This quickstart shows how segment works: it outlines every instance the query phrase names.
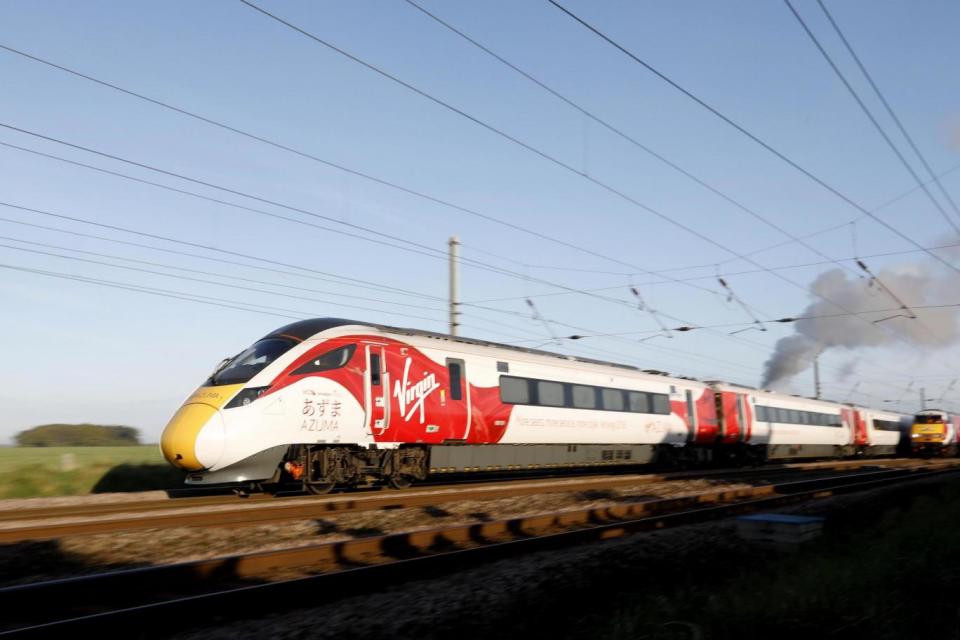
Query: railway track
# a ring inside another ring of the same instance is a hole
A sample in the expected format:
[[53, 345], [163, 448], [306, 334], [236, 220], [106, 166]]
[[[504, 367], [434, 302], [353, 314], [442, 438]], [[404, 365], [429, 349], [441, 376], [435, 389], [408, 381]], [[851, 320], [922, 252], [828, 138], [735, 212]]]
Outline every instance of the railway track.
[[[114, 633], [127, 630], [162, 636], [213, 616], [262, 615], [268, 611], [315, 604], [320, 593], [325, 601], [383, 587], [390, 583], [444, 573], [492, 559], [623, 536], [627, 534], [724, 518], [744, 513], [775, 508], [805, 500], [960, 472], [958, 461], [939, 461], [931, 463], [874, 468], [799, 480], [795, 479], [743, 489], [720, 489], [696, 495], [596, 508], [571, 509], [549, 514], [456, 525], [288, 549], [107, 573], [0, 589], [0, 601], [5, 604], [7, 633], [40, 636], [108, 628]], [[317, 574], [304, 577], [277, 579], [292, 572]]]
[[685, 471], [665, 473], [591, 476], [565, 476], [524, 480], [477, 482], [453, 485], [420, 486], [402, 491], [356, 491], [326, 496], [276, 498], [260, 494], [242, 500], [234, 496], [201, 497], [41, 507], [0, 510], [0, 544], [29, 540], [49, 540], [72, 536], [110, 533], [171, 527], [234, 527], [323, 517], [338, 513], [422, 507], [453, 500], [488, 500], [532, 494], [610, 489], [619, 487], [677, 480], [721, 478], [733, 479], [858, 469], [868, 467], [895, 467], [918, 462], [910, 459], [832, 461], [763, 466], [758, 468]]

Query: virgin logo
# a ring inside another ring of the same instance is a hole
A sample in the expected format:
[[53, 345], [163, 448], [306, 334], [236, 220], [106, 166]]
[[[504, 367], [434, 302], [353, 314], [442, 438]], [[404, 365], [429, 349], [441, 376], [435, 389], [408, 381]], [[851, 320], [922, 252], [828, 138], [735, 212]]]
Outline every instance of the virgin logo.
[[423, 379], [411, 385], [409, 381], [409, 373], [412, 361], [412, 357], [407, 357], [405, 361], [402, 380], [395, 381], [393, 394], [398, 401], [400, 412], [404, 417], [404, 421], [409, 421], [415, 412], [419, 411], [419, 420], [422, 425], [425, 421], [424, 402], [426, 398], [440, 387], [436, 380], [435, 373], [426, 373]]

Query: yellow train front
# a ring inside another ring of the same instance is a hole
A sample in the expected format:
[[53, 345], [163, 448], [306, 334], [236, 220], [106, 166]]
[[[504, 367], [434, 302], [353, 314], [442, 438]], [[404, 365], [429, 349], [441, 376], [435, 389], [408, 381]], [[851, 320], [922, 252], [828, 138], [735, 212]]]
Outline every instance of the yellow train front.
[[952, 419], [946, 412], [938, 410], [925, 410], [916, 414], [910, 431], [910, 444], [911, 452], [915, 455], [934, 456], [947, 456], [956, 454], [956, 429]]

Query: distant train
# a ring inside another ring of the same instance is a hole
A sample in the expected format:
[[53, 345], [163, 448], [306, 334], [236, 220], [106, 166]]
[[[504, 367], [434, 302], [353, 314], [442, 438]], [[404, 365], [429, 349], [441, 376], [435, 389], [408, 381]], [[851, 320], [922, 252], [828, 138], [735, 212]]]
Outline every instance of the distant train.
[[294, 486], [319, 494], [338, 487], [384, 481], [396, 487], [442, 473], [637, 465], [757, 464], [769, 460], [892, 455], [910, 419], [899, 414], [715, 382], [705, 382], [627, 366], [427, 332], [331, 318], [298, 321], [272, 332], [232, 358], [226, 359], [181, 406], [162, 433], [161, 449], [168, 462], [187, 471], [187, 484], [241, 482], [271, 490]]
[[958, 448], [958, 434], [960, 434], [960, 416], [953, 416], [941, 410], [932, 409], [921, 411], [915, 415], [910, 431], [910, 448], [912, 453], [916, 455], [929, 455], [952, 456], [957, 454]]

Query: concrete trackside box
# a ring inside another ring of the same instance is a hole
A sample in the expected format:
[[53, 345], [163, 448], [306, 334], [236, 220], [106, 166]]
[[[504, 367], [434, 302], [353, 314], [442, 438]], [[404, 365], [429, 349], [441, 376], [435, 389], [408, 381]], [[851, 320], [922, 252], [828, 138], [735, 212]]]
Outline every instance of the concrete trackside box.
[[824, 519], [820, 517], [791, 515], [785, 514], [754, 514], [738, 517], [736, 521], [738, 534], [742, 539], [768, 546], [780, 548], [788, 548], [797, 546], [821, 536]]

